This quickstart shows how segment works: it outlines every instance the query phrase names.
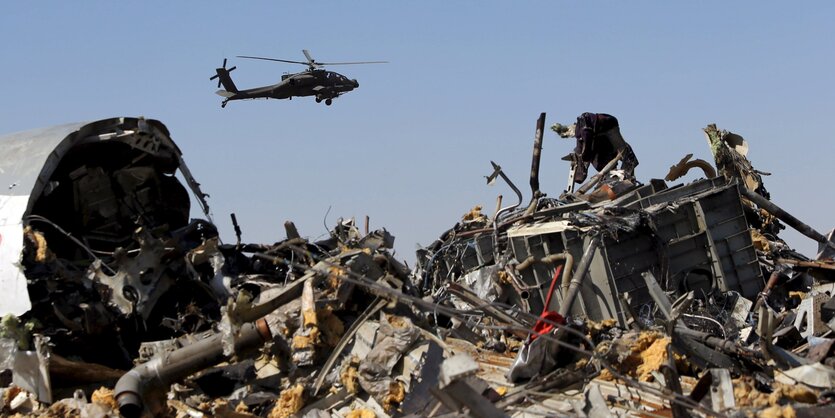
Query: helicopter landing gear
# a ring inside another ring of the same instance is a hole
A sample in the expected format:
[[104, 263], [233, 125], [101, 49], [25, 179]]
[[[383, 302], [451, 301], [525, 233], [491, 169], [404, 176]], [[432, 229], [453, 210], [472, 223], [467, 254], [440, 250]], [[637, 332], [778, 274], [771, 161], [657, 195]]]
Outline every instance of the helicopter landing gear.
[[322, 102], [322, 98], [318, 97], [315, 98], [316, 103], [320, 103]]
[[325, 104], [328, 106], [330, 106], [332, 103], [332, 99], [329, 98], [325, 100]]

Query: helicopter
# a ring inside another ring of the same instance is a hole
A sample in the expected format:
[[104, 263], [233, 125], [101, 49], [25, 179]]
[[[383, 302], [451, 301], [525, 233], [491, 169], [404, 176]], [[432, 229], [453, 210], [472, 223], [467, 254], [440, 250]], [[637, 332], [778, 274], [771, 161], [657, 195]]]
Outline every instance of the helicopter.
[[388, 63], [384, 61], [344, 62], [325, 63], [315, 61], [308, 50], [301, 50], [308, 61], [296, 61], [254, 56], [237, 56], [241, 58], [273, 61], [296, 64], [307, 65], [308, 69], [297, 73], [286, 73], [281, 76], [281, 81], [277, 84], [242, 90], [238, 89], [229, 74], [238, 67], [225, 68], [228, 60], [224, 58], [222, 68], [216, 68], [216, 75], [212, 76], [210, 80], [218, 79], [218, 89], [222, 85], [224, 89], [219, 90], [215, 93], [225, 98], [221, 104], [223, 109], [230, 100], [253, 99], [260, 98], [291, 99], [295, 97], [314, 96], [317, 103], [324, 101], [326, 105], [330, 106], [334, 98], [360, 87], [356, 79], [351, 79], [339, 73], [325, 70], [324, 65], [339, 65]]

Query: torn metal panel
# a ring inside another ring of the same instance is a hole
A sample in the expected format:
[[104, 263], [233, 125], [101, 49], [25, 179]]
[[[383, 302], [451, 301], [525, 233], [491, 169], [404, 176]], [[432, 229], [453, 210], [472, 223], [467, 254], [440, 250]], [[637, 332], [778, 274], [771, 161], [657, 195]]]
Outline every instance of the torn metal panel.
[[736, 408], [736, 404], [733, 391], [733, 385], [730, 373], [727, 369], [710, 369], [709, 373], [711, 377], [710, 394], [712, 409], [716, 411], [722, 412]]
[[523, 237], [537, 235], [541, 235], [553, 233], [560, 233], [568, 229], [572, 229], [573, 228], [568, 220], [557, 220], [555, 221], [518, 226], [516, 227], [512, 227], [507, 230], [507, 238]]
[[440, 387], [442, 388], [457, 380], [465, 378], [470, 376], [474, 376], [479, 370], [479, 366], [472, 357], [466, 354], [457, 354], [445, 360], [441, 367], [439, 378]]
[[822, 334], [828, 330], [828, 328], [822, 319], [821, 312], [822, 306], [830, 297], [825, 294], [819, 293], [803, 299], [795, 311], [797, 316], [793, 325], [797, 328], [801, 336], [805, 338], [812, 336], [817, 336]]
[[575, 413], [579, 416], [591, 418], [614, 418], [615, 416], [610, 410], [608, 405], [600, 389], [599, 385], [595, 384], [591, 384], [585, 388], [584, 399], [576, 401], [574, 405]]
[[[318, 393], [326, 377], [330, 370], [339, 358], [345, 348], [354, 338], [354, 337], [367, 322], [370, 317], [376, 314], [379, 310], [383, 308], [387, 301], [383, 300], [376, 300], [354, 321], [349, 329], [344, 333], [339, 342], [333, 350], [327, 360], [321, 368], [313, 387], [313, 391], [314, 395]], [[367, 342], [370, 338], [363, 340], [362, 337], [358, 336], [352, 352], [364, 358], [373, 343]], [[366, 327], [370, 332], [376, 334], [377, 327], [370, 328]], [[356, 346], [362, 344], [366, 341], [367, 347], [366, 349]]]
[[103, 283], [113, 290], [110, 302], [116, 306], [122, 314], [127, 315], [137, 314], [147, 320], [160, 297], [172, 286], [173, 280], [165, 275], [163, 260], [166, 250], [163, 242], [150, 234], [145, 230], [141, 229], [136, 232], [138, 242], [140, 246], [139, 252], [135, 257], [130, 257], [119, 251], [113, 262], [119, 267], [115, 274], [110, 275], [102, 270], [102, 264], [100, 260], [95, 261], [88, 270], [87, 276], [90, 281]]
[[[673, 206], [654, 206], [649, 209], [655, 214], [654, 225], [659, 237], [669, 245], [671, 276], [680, 275], [683, 281], [687, 273], [699, 269], [709, 271], [718, 281], [713, 285], [722, 290], [737, 290], [746, 298], [753, 299], [762, 288], [763, 280], [736, 184], [718, 185], [710, 179], [677, 189], [662, 199], [663, 193], [648, 198], [646, 203], [640, 201], [635, 203], [640, 206], [665, 204]], [[690, 250], [693, 242], [695, 247], [708, 246], [707, 258], [695, 264], [690, 258], [700, 255]], [[713, 188], [703, 191], [699, 191], [709, 184]], [[681, 195], [689, 190], [697, 193]], [[685, 257], [679, 262], [675, 256]], [[670, 196], [676, 199], [666, 201]], [[685, 280], [682, 286], [689, 286]]]
[[36, 335], [34, 341], [34, 350], [30, 351], [23, 351], [19, 350], [15, 353], [13, 367], [13, 383], [18, 386], [36, 395], [39, 402], [52, 403], [52, 386], [49, 371], [49, 354], [48, 339], [40, 335]]
[[509, 415], [496, 408], [491, 402], [476, 391], [464, 381], [458, 380], [448, 385], [446, 391], [458, 402], [469, 410], [469, 415], [478, 418], [509, 418]]
[[[831, 260], [835, 259], [835, 248], [829, 244], [819, 243], [818, 252], [815, 257], [816, 260]], [[827, 242], [835, 243], [835, 228], [826, 235]]]
[[775, 372], [775, 380], [779, 382], [791, 385], [802, 384], [815, 388], [822, 389], [835, 389], [835, 369], [824, 365], [820, 363], [815, 363], [810, 365], [805, 365], [783, 371], [779, 371]]
[[430, 388], [435, 387], [440, 378], [441, 366], [443, 362], [443, 349], [433, 341], [429, 343], [428, 349], [422, 358], [421, 366], [419, 370], [412, 378], [410, 385], [410, 390], [406, 396], [402, 404], [402, 409], [411, 413], [426, 416], [435, 405], [432, 401]]
[[378, 332], [381, 334], [378, 341], [368, 354], [361, 361], [359, 368], [359, 381], [364, 390], [372, 395], [379, 401], [385, 399], [392, 389], [392, 385], [399, 385], [391, 375], [393, 368], [400, 360], [404, 352], [418, 339], [420, 332], [407, 317], [386, 316], [382, 321]]
[[496, 265], [492, 265], [466, 274], [462, 279], [477, 296], [485, 302], [491, 302], [495, 300], [497, 296], [496, 284], [498, 281], [498, 271], [501, 269]]
[[[21, 315], [29, 310], [31, 306], [26, 279], [20, 265], [24, 241], [23, 234], [23, 224], [22, 219], [28, 203], [28, 196], [23, 195], [19, 196], [0, 195], [0, 288], [5, 289], [0, 294], [0, 317], [8, 314]], [[0, 167], [0, 176], [4, 175], [5, 167]], [[0, 184], [6, 185], [10, 178], [2, 178], [7, 181]]]

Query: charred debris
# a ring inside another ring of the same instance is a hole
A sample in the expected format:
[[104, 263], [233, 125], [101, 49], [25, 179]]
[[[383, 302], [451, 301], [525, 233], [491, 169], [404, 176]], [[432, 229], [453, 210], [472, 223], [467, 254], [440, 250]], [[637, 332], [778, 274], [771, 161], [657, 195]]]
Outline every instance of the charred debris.
[[[0, 282], [3, 288], [0, 331], [0, 414], [21, 416], [342, 417], [727, 416], [807, 417], [830, 416], [835, 410], [835, 301], [833, 291], [835, 243], [772, 202], [761, 173], [746, 159], [748, 144], [741, 136], [709, 125], [704, 130], [714, 162], [683, 157], [662, 180], [639, 181], [634, 175], [638, 160], [611, 115], [583, 113], [573, 125], [552, 125], [555, 134], [575, 141], [565, 191], [550, 197], [539, 188], [539, 169], [546, 115], [537, 120], [528, 199], [495, 161], [486, 180], [503, 182], [515, 193], [511, 203], [499, 196], [491, 216], [476, 207], [430, 245], [419, 250], [414, 270], [392, 256], [393, 235], [340, 219], [325, 240], [311, 242], [287, 221], [284, 239], [270, 244], [246, 243], [234, 214], [235, 243], [221, 241], [204, 196], [162, 122], [140, 118], [119, 118], [4, 135], [0, 176], [10, 187], [0, 198]], [[820, 243], [820, 252], [811, 258], [794, 251], [778, 235], [787, 226]], [[687, 184], [674, 183], [693, 168], [704, 178]], [[206, 219], [190, 219], [190, 191]]]

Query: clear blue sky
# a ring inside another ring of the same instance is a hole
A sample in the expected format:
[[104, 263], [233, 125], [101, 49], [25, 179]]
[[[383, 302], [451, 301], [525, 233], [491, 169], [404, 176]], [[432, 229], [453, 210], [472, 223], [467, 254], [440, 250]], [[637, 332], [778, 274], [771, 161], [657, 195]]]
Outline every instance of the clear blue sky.
[[[234, 240], [228, 214], [236, 212], [247, 242], [272, 242], [283, 238], [283, 221], [294, 220], [304, 236], [316, 237], [324, 234], [323, 218], [330, 205], [329, 226], [339, 217], [371, 215], [372, 227], [385, 226], [394, 234], [399, 257], [413, 261], [415, 244], [428, 244], [476, 203], [492, 213], [496, 194], [513, 195], [504, 185], [487, 187], [483, 181], [495, 159], [530, 198], [527, 180], [535, 121], [541, 111], [548, 112], [547, 123], [572, 121], [583, 111], [616, 114], [641, 163], [635, 174], [641, 179], [660, 178], [686, 153], [711, 160], [701, 128], [712, 121], [749, 139], [754, 167], [774, 174], [765, 180], [774, 201], [824, 233], [834, 227], [832, 182], [835, 145], [832, 123], [834, 113], [835, 3], [828, 1], [791, 2], [542, 1], [506, 2], [484, 1], [241, 2], [177, 1], [115, 2], [111, 1], [55, 2], [9, 2], [0, 16], [0, 79], [4, 81], [0, 133], [106, 117], [143, 115], [166, 123], [191, 169], [211, 197], [210, 203], [225, 240]], [[301, 69], [290, 65], [237, 59], [234, 55], [258, 55], [300, 60], [303, 47], [321, 61], [388, 60], [390, 64], [332, 68], [360, 81], [361, 87], [327, 107], [308, 99], [232, 102], [224, 110], [209, 78], [225, 56], [239, 68], [231, 74], [240, 88], [276, 83], [282, 72]], [[564, 187], [568, 165], [560, 159], [573, 145], [547, 132], [543, 154], [542, 189], [555, 197]], [[786, 233], [790, 243], [808, 254], [816, 247], [807, 239]]]

